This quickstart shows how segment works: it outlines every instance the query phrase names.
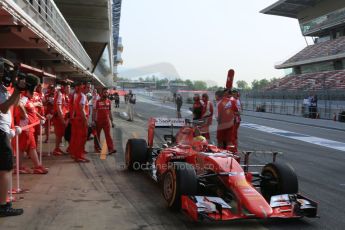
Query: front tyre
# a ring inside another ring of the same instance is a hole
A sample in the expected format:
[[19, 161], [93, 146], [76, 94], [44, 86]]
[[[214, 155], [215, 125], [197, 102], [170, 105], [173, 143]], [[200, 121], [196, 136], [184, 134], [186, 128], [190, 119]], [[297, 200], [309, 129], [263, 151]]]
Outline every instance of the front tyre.
[[167, 203], [168, 207], [174, 210], [179, 210], [181, 207], [181, 195], [196, 195], [197, 191], [197, 178], [196, 173], [192, 165], [184, 162], [174, 162], [169, 168], [163, 176], [162, 187], [162, 192], [163, 196]]
[[273, 163], [269, 163], [263, 167], [261, 174], [263, 178], [260, 184], [261, 188], [261, 193], [269, 203], [271, 196], [283, 194], [294, 194], [298, 193], [298, 180], [296, 175], [294, 169], [286, 164]]

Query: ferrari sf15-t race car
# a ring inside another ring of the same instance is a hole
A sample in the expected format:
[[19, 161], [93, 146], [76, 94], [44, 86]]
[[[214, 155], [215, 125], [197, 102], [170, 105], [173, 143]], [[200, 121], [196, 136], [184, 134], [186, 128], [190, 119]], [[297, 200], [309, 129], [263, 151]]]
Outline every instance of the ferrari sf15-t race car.
[[[176, 210], [182, 210], [195, 221], [208, 220], [224, 221], [229, 220], [252, 218], [288, 218], [317, 217], [317, 203], [298, 193], [298, 181], [294, 170], [286, 164], [276, 162], [277, 152], [271, 152], [273, 161], [264, 165], [249, 165], [249, 157], [252, 152], [235, 153], [230, 150], [233, 148], [222, 149], [208, 143], [203, 137], [195, 136], [198, 131], [198, 124], [181, 119], [169, 118], [150, 118], [148, 126], [148, 139], [128, 139], [125, 155], [127, 169], [132, 170], [141, 170], [148, 171], [151, 177], [157, 182], [161, 184], [162, 194], [169, 208]], [[172, 134], [164, 135], [165, 144], [161, 147], [154, 147], [154, 132], [157, 127], [172, 128]], [[255, 167], [262, 167], [261, 172], [252, 172], [248, 170]], [[173, 134], [174, 127], [179, 127], [177, 134]], [[244, 156], [242, 161], [240, 155]]]

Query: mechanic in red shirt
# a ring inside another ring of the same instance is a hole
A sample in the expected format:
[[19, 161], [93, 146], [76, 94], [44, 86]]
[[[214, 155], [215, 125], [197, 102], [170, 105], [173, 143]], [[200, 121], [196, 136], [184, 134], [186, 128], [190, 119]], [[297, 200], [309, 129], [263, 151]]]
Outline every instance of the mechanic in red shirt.
[[203, 136], [208, 140], [206, 141], [210, 141], [210, 133], [209, 128], [212, 123], [213, 117], [213, 104], [209, 101], [209, 97], [207, 93], [203, 93], [205, 94], [202, 94], [203, 107], [202, 114], [201, 118], [205, 120], [205, 126], [204, 124], [201, 128], [201, 132]]
[[[31, 85], [23, 94], [21, 98], [19, 103], [20, 119], [20, 126], [23, 127], [28, 125], [33, 124], [40, 120], [45, 120], [45, 118], [38, 113], [34, 105], [33, 95], [35, 87], [39, 82], [39, 78], [32, 74], [27, 74], [27, 77], [26, 81], [31, 83]], [[32, 161], [34, 166], [33, 173], [38, 174], [45, 174], [49, 171], [39, 163], [38, 156], [36, 149], [37, 148], [36, 143], [34, 136], [35, 129], [36, 128], [32, 127], [26, 130], [25, 130], [20, 134], [19, 139], [19, 152], [20, 150], [19, 156], [23, 158], [24, 152], [27, 152], [30, 157]], [[20, 165], [20, 173], [30, 173], [29, 169]], [[22, 159], [18, 162], [22, 163]]]
[[52, 120], [54, 112], [54, 102], [55, 90], [55, 86], [53, 85], [49, 85], [46, 94], [44, 95], [43, 102], [43, 103], [45, 107], [45, 118], [46, 116], [45, 128], [46, 140], [43, 142], [47, 143], [49, 139], [50, 132], [49, 127], [51, 127], [52, 123]]
[[101, 95], [101, 97], [96, 103], [94, 107], [93, 120], [93, 124], [95, 124], [97, 133], [97, 137], [94, 138], [94, 142], [95, 150], [96, 152], [100, 152], [101, 148], [101, 146], [99, 146], [100, 134], [103, 128], [103, 130], [105, 135], [106, 141], [108, 147], [109, 155], [110, 155], [117, 152], [114, 148], [113, 141], [110, 132], [111, 131], [110, 126], [114, 127], [113, 118], [112, 119], [111, 108], [111, 102], [108, 98], [109, 94], [109, 92], [107, 88], [103, 88]]
[[70, 143], [69, 150], [72, 156], [76, 162], [84, 163], [91, 162], [85, 156], [85, 152], [84, 148], [86, 143], [87, 137], [87, 132], [88, 126], [87, 119], [88, 111], [86, 103], [87, 103], [86, 95], [83, 92], [85, 87], [80, 83], [76, 83], [74, 96], [73, 100], [73, 104], [72, 111], [70, 111], [72, 128], [71, 133], [71, 139]]
[[[218, 104], [218, 119], [217, 134], [217, 138], [218, 146], [222, 148], [226, 148], [229, 146], [233, 146], [234, 144], [233, 130], [235, 113], [238, 112], [237, 104], [233, 97], [230, 98], [231, 93], [231, 89], [225, 89], [222, 98]], [[238, 148], [237, 147], [236, 145], [234, 151]]]
[[68, 83], [64, 81], [60, 81], [60, 90], [57, 90], [57, 91], [54, 98], [54, 115], [53, 120], [55, 135], [56, 136], [55, 143], [55, 149], [53, 150], [53, 154], [57, 156], [64, 154], [64, 152], [60, 149], [60, 145], [62, 141], [62, 137], [64, 136], [66, 124], [65, 118], [66, 120], [66, 114], [68, 110], [66, 106], [66, 98], [65, 87], [66, 87]]
[[235, 151], [237, 151], [238, 145], [238, 131], [240, 126], [241, 120], [241, 116], [242, 106], [240, 102], [239, 95], [239, 93], [237, 89], [233, 89], [232, 92], [232, 99], [236, 101], [237, 109], [237, 110], [234, 115], [234, 124], [232, 138], [233, 136], [232, 142], [233, 140], [233, 144], [235, 147]]
[[[44, 110], [43, 101], [44, 95], [42, 91], [42, 84], [38, 84], [32, 98], [34, 106], [35, 106], [36, 111], [39, 115], [44, 116]], [[40, 131], [40, 126], [38, 125], [39, 126], [35, 126], [35, 138], [36, 144], [38, 141], [38, 135], [40, 135], [41, 129]]]

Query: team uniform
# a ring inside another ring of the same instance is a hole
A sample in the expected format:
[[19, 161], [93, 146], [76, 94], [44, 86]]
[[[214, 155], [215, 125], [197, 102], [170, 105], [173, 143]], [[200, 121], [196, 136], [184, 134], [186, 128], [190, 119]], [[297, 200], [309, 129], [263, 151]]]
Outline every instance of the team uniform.
[[[57, 142], [61, 140], [65, 133], [65, 118], [67, 110], [66, 105], [66, 99], [65, 94], [60, 91], [58, 91], [55, 96], [54, 99], [54, 114], [53, 118], [54, 130], [56, 137]], [[63, 151], [59, 148], [59, 143], [57, 143], [56, 146], [53, 152], [54, 155], [62, 155]], [[61, 109], [62, 117], [59, 116], [59, 106]]]
[[[28, 118], [24, 118], [20, 119], [20, 124], [19, 122], [20, 127], [23, 127], [38, 122], [39, 120], [36, 114], [36, 110], [34, 105], [33, 104], [33, 100], [26, 97], [27, 96], [22, 96], [19, 102], [23, 104], [25, 109], [28, 116]], [[34, 134], [35, 134], [35, 127], [32, 127], [22, 132], [19, 136], [19, 150], [22, 152], [28, 152], [32, 149], [36, 149], [37, 148]]]
[[241, 110], [241, 104], [239, 99], [234, 98], [235, 102], [236, 100], [237, 110], [238, 108], [237, 112], [235, 112], [234, 122], [233, 133], [233, 145], [237, 148], [234, 150], [237, 150], [238, 144], [238, 131], [240, 126], [241, 120], [240, 112]]
[[72, 126], [71, 135], [71, 139], [70, 143], [69, 150], [73, 158], [78, 162], [86, 162], [90, 161], [85, 158], [85, 151], [84, 149], [87, 138], [87, 128], [88, 130], [87, 120], [84, 122], [82, 112], [83, 109], [87, 117], [89, 110], [86, 95], [82, 93], [74, 93], [73, 104], [71, 114], [71, 122]]
[[[66, 95], [61, 92], [59, 92], [55, 95], [54, 102], [54, 114], [53, 121], [55, 133], [55, 135], [61, 137], [64, 135], [65, 127], [65, 122], [64, 124], [65, 117], [67, 110], [65, 106], [66, 106], [66, 101], [65, 96]], [[61, 120], [58, 114], [59, 105], [61, 107], [62, 113], [62, 117], [63, 119]]]
[[210, 101], [206, 101], [208, 102], [204, 103], [202, 114], [202, 119], [205, 119], [205, 125], [202, 126], [201, 131], [202, 135], [208, 140], [210, 140], [210, 135], [209, 128], [212, 123], [213, 115], [213, 105]]
[[[99, 141], [100, 139], [100, 134], [103, 129], [105, 136], [108, 149], [109, 152], [113, 152], [114, 148], [113, 141], [111, 137], [110, 131], [111, 123], [110, 125], [111, 107], [111, 101], [108, 99], [104, 99], [106, 100], [99, 99], [94, 106], [94, 108], [96, 115], [95, 121], [96, 127], [97, 137]], [[96, 138], [95, 137], [94, 142], [95, 150], [98, 151], [100, 150], [100, 147], [98, 143]]]
[[[42, 116], [44, 116], [44, 112], [43, 101], [44, 95], [43, 93], [35, 92], [34, 93], [32, 99], [33, 103], [41, 103], [42, 106], [36, 106], [35, 108], [37, 113], [38, 113]], [[38, 139], [38, 135], [39, 135], [41, 131], [40, 129], [40, 125], [36, 125], [38, 126], [35, 126], [35, 131], [34, 136], [35, 134], [35, 140], [37, 144]]]
[[237, 150], [237, 146], [235, 144], [233, 132], [234, 132], [234, 123], [235, 113], [238, 112], [237, 104], [235, 99], [233, 98], [223, 97], [219, 103], [218, 104], [218, 116], [217, 137], [217, 141], [219, 146], [225, 148], [230, 145], [235, 145], [235, 150]]
[[50, 127], [51, 127], [53, 115], [54, 113], [54, 92], [48, 92], [44, 95], [43, 102], [45, 106], [45, 114], [46, 120], [45, 124], [46, 138], [45, 142], [47, 142], [49, 138], [50, 130], [47, 129]]

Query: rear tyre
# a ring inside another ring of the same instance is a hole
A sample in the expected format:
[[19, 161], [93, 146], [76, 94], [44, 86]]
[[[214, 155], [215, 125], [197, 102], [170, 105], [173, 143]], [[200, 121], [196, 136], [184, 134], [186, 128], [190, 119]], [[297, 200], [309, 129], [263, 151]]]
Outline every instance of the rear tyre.
[[129, 139], [126, 144], [125, 157], [126, 168], [133, 171], [137, 171], [142, 168], [143, 164], [147, 163], [148, 154], [148, 150], [146, 140], [142, 139]]
[[162, 185], [162, 192], [163, 196], [166, 201], [169, 208], [173, 210], [179, 210], [181, 207], [181, 195], [196, 195], [197, 191], [197, 178], [196, 173], [192, 165], [184, 162], [174, 162], [163, 176]]
[[294, 171], [292, 167], [285, 164], [273, 163], [269, 163], [263, 167], [261, 174], [263, 178], [260, 184], [261, 188], [261, 193], [269, 203], [271, 196], [283, 194], [294, 194], [298, 193], [298, 181], [297, 176]]

